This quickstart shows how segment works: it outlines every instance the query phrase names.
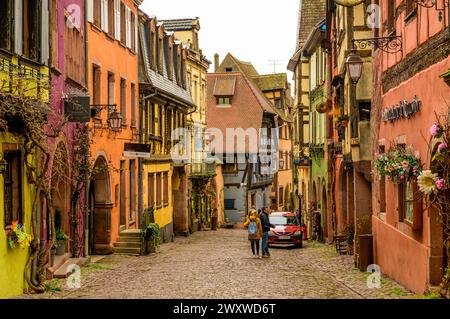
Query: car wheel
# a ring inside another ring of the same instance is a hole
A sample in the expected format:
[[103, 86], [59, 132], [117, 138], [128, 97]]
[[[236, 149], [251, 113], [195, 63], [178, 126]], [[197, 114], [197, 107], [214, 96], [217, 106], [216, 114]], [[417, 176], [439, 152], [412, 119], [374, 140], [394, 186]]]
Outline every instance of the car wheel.
[[302, 248], [303, 247], [302, 243], [299, 243], [294, 245], [296, 246], [294, 247], [298, 248]]

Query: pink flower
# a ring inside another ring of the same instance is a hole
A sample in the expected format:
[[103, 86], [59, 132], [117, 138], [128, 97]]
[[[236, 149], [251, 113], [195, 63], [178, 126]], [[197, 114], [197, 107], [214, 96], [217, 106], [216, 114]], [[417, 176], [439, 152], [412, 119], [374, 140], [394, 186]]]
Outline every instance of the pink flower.
[[448, 146], [446, 143], [440, 143], [438, 146], [438, 151], [441, 153], [445, 152], [447, 150]]
[[400, 179], [403, 180], [405, 178], [404, 175], [400, 175]]
[[413, 170], [415, 173], [418, 169], [418, 167], [416, 166], [415, 167], [414, 165]]
[[430, 129], [430, 132], [431, 136], [435, 137], [439, 135], [441, 131], [441, 127], [438, 125], [437, 124], [433, 124]]
[[440, 190], [444, 189], [445, 185], [445, 180], [441, 178], [441, 179], [436, 180], [436, 187]]
[[409, 165], [408, 161], [404, 160], [402, 162], [402, 166], [405, 168], [409, 166]]

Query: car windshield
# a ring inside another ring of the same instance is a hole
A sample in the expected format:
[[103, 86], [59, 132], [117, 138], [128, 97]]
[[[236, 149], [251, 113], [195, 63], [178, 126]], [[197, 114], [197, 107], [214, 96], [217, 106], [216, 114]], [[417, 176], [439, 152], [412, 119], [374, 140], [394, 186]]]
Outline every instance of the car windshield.
[[283, 216], [270, 216], [269, 219], [271, 224], [278, 225], [297, 226], [298, 224], [297, 220], [295, 217], [291, 216], [287, 217]]

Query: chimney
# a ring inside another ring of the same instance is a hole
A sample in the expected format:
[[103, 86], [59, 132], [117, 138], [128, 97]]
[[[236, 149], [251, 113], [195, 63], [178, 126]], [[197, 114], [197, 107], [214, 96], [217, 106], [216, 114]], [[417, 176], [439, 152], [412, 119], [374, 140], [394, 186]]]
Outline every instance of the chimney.
[[214, 56], [214, 72], [218, 72], [217, 71], [219, 67], [219, 54], [216, 53]]

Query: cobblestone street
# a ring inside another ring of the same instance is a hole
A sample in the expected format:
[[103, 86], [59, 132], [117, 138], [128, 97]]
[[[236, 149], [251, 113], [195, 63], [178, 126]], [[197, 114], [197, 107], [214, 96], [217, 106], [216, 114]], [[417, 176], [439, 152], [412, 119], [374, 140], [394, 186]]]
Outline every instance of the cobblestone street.
[[22, 298], [399, 298], [410, 294], [397, 284], [385, 278], [381, 280], [382, 285], [380, 289], [368, 289], [366, 283], [367, 274], [354, 268], [352, 256], [338, 256], [332, 246], [311, 242], [304, 242], [304, 247], [300, 249], [280, 248], [271, 248], [271, 259], [254, 259], [251, 254], [246, 232], [238, 229], [221, 229], [217, 231], [197, 232], [187, 238], [177, 237], [174, 242], [163, 244], [158, 253], [146, 256], [136, 257], [121, 255], [111, 255], [82, 269], [81, 289], [67, 289], [65, 280], [55, 279], [47, 283], [48, 292], [40, 295], [23, 295]]

